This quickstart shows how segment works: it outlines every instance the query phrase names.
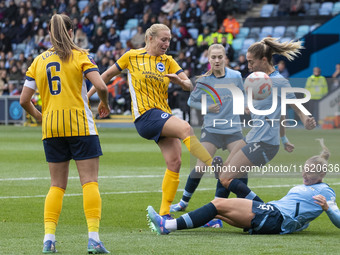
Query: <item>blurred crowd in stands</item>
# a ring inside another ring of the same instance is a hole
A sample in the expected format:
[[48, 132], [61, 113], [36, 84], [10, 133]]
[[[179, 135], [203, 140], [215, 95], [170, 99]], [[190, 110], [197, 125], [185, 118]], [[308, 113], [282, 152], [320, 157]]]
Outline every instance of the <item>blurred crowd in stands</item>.
[[[125, 0], [85, 0], [81, 1], [71, 0], [8, 0], [0, 2], [0, 95], [19, 95], [24, 81], [26, 70], [36, 56], [51, 46], [47, 28], [50, 17], [55, 13], [64, 13], [70, 16], [75, 26], [75, 43], [83, 48], [88, 49], [95, 59], [101, 73], [114, 63], [125, 52], [130, 49], [144, 47], [145, 30], [154, 23], [164, 23], [172, 30], [172, 37], [168, 53], [174, 57], [191, 78], [206, 72], [209, 68], [207, 49], [212, 43], [222, 43], [226, 49], [227, 55], [226, 61], [228, 66], [241, 72], [244, 78], [248, 75], [247, 61], [244, 54], [235, 54], [233, 47], [233, 40], [239, 35], [240, 25], [236, 18], [239, 13], [245, 13], [255, 4], [264, 3], [273, 4], [279, 7], [280, 15], [296, 15], [292, 11], [292, 6], [297, 3], [303, 3], [308, 1], [280, 0], [273, 1], [255, 0], [134, 0], [129, 1]], [[125, 74], [122, 74], [109, 85], [111, 105], [114, 113], [122, 113], [130, 110], [129, 92]], [[188, 93], [181, 91], [179, 87], [170, 84], [169, 91], [169, 103], [172, 108], [180, 108], [187, 112], [186, 104], [182, 105], [183, 100], [188, 97]], [[285, 77], [289, 77], [284, 61], [278, 65]], [[284, 8], [289, 8], [289, 12], [283, 12]]]

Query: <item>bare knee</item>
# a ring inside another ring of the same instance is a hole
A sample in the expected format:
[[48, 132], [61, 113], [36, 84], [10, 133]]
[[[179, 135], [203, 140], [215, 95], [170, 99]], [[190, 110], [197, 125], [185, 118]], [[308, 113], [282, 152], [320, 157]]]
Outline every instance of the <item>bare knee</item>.
[[213, 203], [217, 211], [217, 212], [221, 211], [222, 206], [223, 207], [225, 207], [226, 204], [228, 199], [224, 198], [216, 198], [212, 201], [210, 202]]
[[183, 140], [184, 139], [192, 135], [193, 135], [193, 131], [191, 127], [188, 122], [183, 121], [183, 123], [182, 132], [184, 136]]
[[175, 172], [179, 172], [181, 165], [181, 157], [179, 156], [175, 157], [174, 157], [170, 159], [166, 160], [167, 169], [171, 170]]
[[224, 177], [222, 174], [219, 179], [222, 185], [226, 188], [228, 188], [230, 184], [233, 179]]

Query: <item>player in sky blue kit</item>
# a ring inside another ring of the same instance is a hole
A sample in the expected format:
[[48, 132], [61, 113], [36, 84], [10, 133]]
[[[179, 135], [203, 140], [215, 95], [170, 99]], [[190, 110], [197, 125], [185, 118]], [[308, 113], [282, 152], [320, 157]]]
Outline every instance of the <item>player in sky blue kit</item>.
[[[275, 54], [281, 55], [292, 61], [302, 47], [300, 41], [296, 42], [289, 42], [281, 43], [275, 38], [267, 37], [253, 44], [249, 48], [247, 54], [248, 67], [250, 71], [255, 72], [260, 71], [266, 73], [271, 79], [273, 84], [273, 88], [278, 88], [277, 102], [277, 106], [273, 113], [266, 115], [257, 115], [251, 112], [251, 119], [264, 124], [262, 125], [253, 127], [248, 133], [245, 140], [239, 141], [239, 146], [243, 147], [234, 154], [229, 155], [228, 160], [224, 163], [224, 167], [229, 167], [228, 169], [220, 174], [219, 178], [224, 187], [228, 188], [236, 194], [236, 190], [243, 186], [236, 177], [241, 177], [245, 174], [240, 171], [241, 167], [254, 166], [262, 166], [272, 160], [279, 150], [280, 140], [280, 136], [285, 149], [289, 152], [293, 151], [294, 147], [288, 140], [285, 134], [285, 128], [280, 123], [285, 118], [281, 114], [281, 88], [287, 88], [291, 87], [289, 82], [280, 75], [275, 69], [272, 62], [272, 56]], [[294, 104], [289, 105], [299, 117], [307, 130], [315, 129], [316, 123], [314, 118], [305, 114]], [[262, 100], [253, 100], [252, 102], [255, 109], [260, 110], [267, 110], [271, 108], [273, 103], [273, 97], [270, 96]], [[286, 98], [295, 98], [294, 93], [287, 93]], [[227, 171], [231, 169], [230, 166], [233, 166], [233, 172]]]
[[[218, 149], [227, 149], [230, 153], [234, 150], [239, 150], [238, 146], [238, 141], [243, 139], [242, 130], [241, 125], [231, 125], [232, 122], [236, 123], [240, 123], [240, 116], [233, 114], [233, 103], [231, 91], [227, 88], [220, 86], [222, 85], [229, 86], [234, 85], [243, 91], [243, 84], [240, 72], [230, 69], [225, 66], [225, 58], [226, 54], [225, 49], [221, 44], [212, 44], [208, 50], [208, 56], [211, 69], [206, 73], [198, 77], [194, 91], [191, 92], [188, 102], [189, 106], [199, 110], [202, 109], [201, 99], [202, 95], [207, 95], [207, 113], [204, 117], [204, 121], [201, 133], [201, 137], [200, 141], [212, 157]], [[198, 160], [196, 166], [189, 175], [182, 198], [179, 203], [172, 205], [170, 209], [171, 212], [180, 211], [184, 211], [188, 205], [190, 199], [198, 186], [205, 171], [198, 171], [206, 165], [202, 161]], [[228, 198], [229, 192], [218, 180], [215, 197], [219, 197]], [[215, 126], [214, 119], [229, 119], [228, 123]], [[241, 180], [247, 184], [247, 177]]]
[[314, 156], [310, 158], [305, 162], [302, 175], [304, 184], [293, 187], [282, 199], [266, 203], [255, 201], [250, 199], [238, 198], [228, 199], [218, 198], [198, 209], [194, 211], [187, 213], [176, 219], [170, 220], [165, 220], [156, 213], [150, 205], [148, 208], [148, 216], [150, 223], [150, 227], [159, 234], [167, 234], [173, 231], [178, 230], [200, 227], [216, 217], [221, 219], [231, 225], [239, 228], [243, 228], [251, 234], [285, 234], [300, 231], [307, 228], [310, 222], [317, 218], [324, 210], [333, 224], [340, 229], [340, 211], [336, 204], [336, 195], [332, 188], [322, 181], [326, 174], [328, 166], [328, 159], [330, 154], [322, 139], [320, 139], [320, 143], [323, 149], [320, 155]]

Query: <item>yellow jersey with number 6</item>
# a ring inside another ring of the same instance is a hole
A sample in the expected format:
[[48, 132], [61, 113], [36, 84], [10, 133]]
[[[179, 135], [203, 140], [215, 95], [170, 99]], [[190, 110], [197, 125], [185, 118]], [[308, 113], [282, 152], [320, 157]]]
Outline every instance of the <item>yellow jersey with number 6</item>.
[[98, 71], [98, 67], [93, 60], [90, 55], [73, 49], [73, 55], [68, 62], [62, 62], [55, 51], [47, 50], [35, 58], [32, 64], [27, 71], [25, 85], [33, 89], [38, 89], [42, 100], [42, 139], [56, 137], [84, 136], [93, 135], [98, 135], [93, 116], [88, 103], [87, 93], [87, 89], [84, 75], [89, 72]]
[[144, 48], [141, 49], [130, 50], [123, 55], [116, 63], [117, 68], [121, 71], [127, 68], [128, 72], [128, 80], [132, 104], [132, 112], [135, 119], [136, 119], [147, 111], [153, 108], [156, 108], [168, 113], [172, 113], [167, 101], [168, 97], [168, 88], [170, 80], [163, 74], [178, 74], [183, 71], [176, 61], [170, 56], [164, 54], [160, 56], [152, 56], [148, 54]]

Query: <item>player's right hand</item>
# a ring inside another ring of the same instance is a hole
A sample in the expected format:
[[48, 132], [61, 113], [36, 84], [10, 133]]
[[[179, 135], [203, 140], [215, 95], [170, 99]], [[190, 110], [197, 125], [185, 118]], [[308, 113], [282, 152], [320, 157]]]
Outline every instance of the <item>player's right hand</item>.
[[211, 104], [213, 105], [209, 105], [208, 108], [208, 112], [217, 113], [219, 113], [220, 107], [218, 104]]
[[104, 118], [108, 116], [110, 113], [110, 109], [108, 104], [104, 104], [101, 100], [98, 106], [98, 110], [99, 116], [100, 118]]

